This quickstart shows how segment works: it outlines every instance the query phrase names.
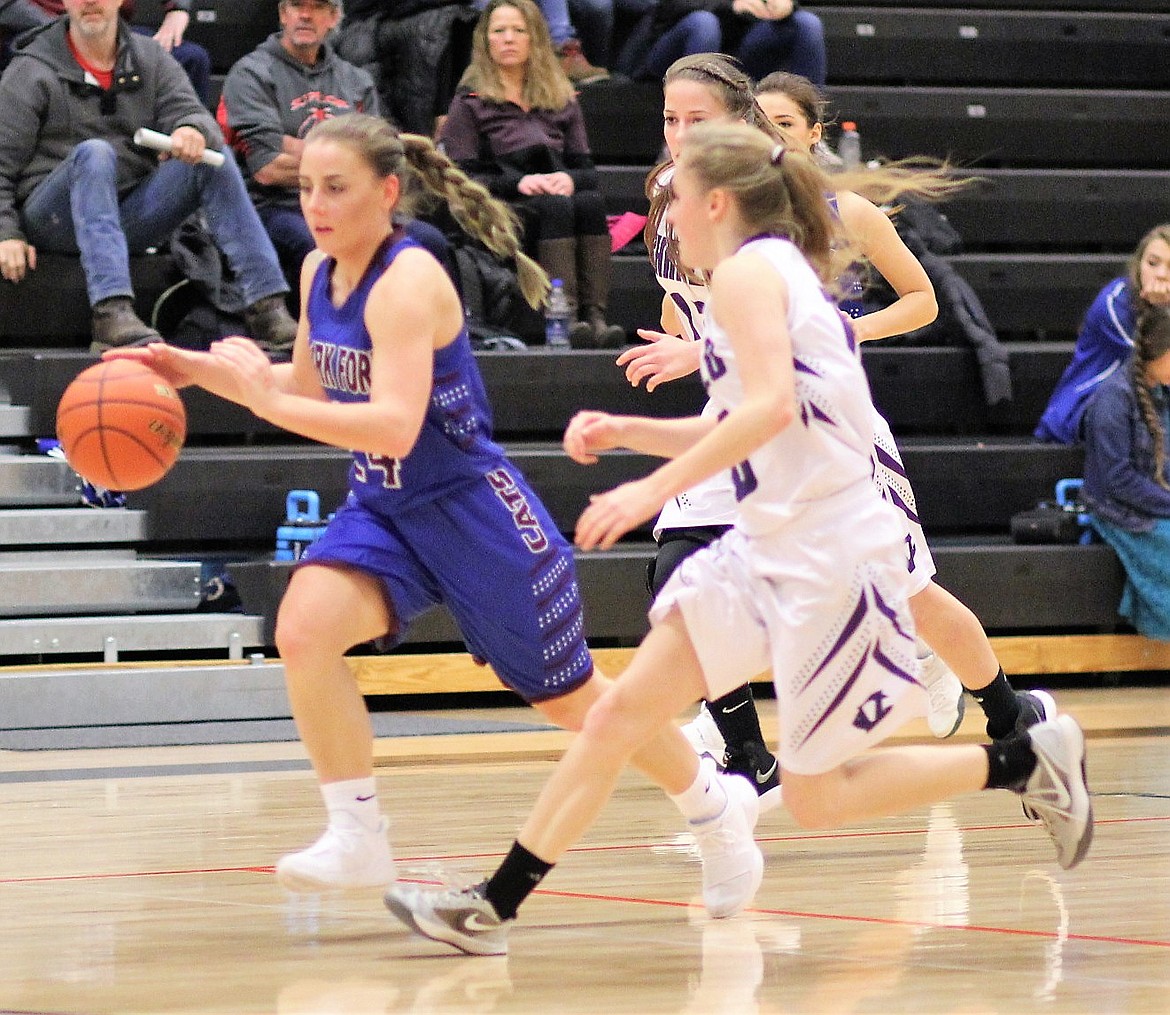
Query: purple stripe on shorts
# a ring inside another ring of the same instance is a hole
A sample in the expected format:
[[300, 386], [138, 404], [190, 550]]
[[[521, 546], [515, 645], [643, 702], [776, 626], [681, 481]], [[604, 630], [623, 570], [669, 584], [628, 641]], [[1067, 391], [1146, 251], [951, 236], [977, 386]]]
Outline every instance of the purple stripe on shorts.
[[817, 731], [833, 714], [841, 705], [851, 689], [859, 678], [866, 664], [870, 652], [867, 650], [836, 696], [829, 704], [817, 721], [802, 740], [801, 745], [805, 745]]
[[800, 689], [798, 693], [803, 693], [822, 673], [833, 661], [860, 627], [868, 611], [868, 606], [864, 589], [855, 608], [840, 636], [821, 663]]
[[908, 478], [907, 474], [902, 463], [879, 444], [873, 444], [875, 454], [880, 464], [890, 471], [904, 478]]
[[912, 636], [902, 625], [897, 611], [886, 602], [878, 588], [871, 583], [868, 587], [872, 592], [876, 609], [889, 619], [897, 632], [902, 637], [911, 640]]
[[890, 503], [904, 513], [908, 519], [917, 524], [921, 524], [920, 519], [915, 510], [910, 507], [898, 494], [892, 487], [884, 486], [884, 492], [887, 499]]

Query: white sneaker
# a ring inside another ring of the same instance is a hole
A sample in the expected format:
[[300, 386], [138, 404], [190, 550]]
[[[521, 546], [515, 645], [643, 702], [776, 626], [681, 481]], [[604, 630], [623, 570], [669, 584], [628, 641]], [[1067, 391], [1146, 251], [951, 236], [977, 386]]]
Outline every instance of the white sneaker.
[[705, 702], [700, 702], [699, 711], [694, 719], [680, 728], [698, 755], [711, 757], [720, 768], [725, 767], [726, 743]]
[[929, 655], [919, 655], [920, 671], [920, 682], [925, 686], [929, 696], [928, 726], [935, 737], [941, 739], [950, 737], [960, 728], [965, 712], [964, 687], [958, 678], [942, 659], [920, 641], [919, 649], [927, 649]]
[[1086, 779], [1085, 746], [1084, 735], [1076, 721], [1069, 715], [1061, 715], [1033, 726], [1027, 731], [1038, 762], [1021, 795], [1025, 805], [1045, 827], [1056, 845], [1058, 862], [1065, 870], [1076, 866], [1088, 852], [1093, 837], [1093, 813]]
[[727, 799], [723, 812], [716, 817], [690, 825], [702, 860], [703, 876], [703, 898], [708, 914], [717, 919], [733, 916], [750, 903], [759, 888], [763, 873], [763, 856], [753, 837], [753, 832], [759, 813], [759, 796], [749, 781], [741, 776], [724, 774], [716, 777], [724, 789]]
[[292, 892], [307, 893], [345, 889], [384, 888], [396, 880], [396, 872], [387, 837], [388, 819], [383, 815], [376, 830], [367, 829], [356, 818], [343, 812], [330, 816], [330, 823], [322, 836], [311, 846], [301, 851], [283, 856], [276, 864], [276, 876], [281, 885]]

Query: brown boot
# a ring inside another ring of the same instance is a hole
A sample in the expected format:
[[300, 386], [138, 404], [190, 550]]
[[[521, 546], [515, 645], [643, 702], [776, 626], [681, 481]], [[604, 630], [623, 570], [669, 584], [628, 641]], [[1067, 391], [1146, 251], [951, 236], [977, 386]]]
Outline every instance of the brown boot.
[[573, 316], [569, 331], [570, 345], [574, 348], [592, 348], [593, 329], [588, 323], [578, 320], [577, 245], [577, 238], [571, 237], [539, 241], [537, 260], [550, 279], [561, 278], [563, 289], [572, 309]]
[[604, 349], [621, 348], [626, 342], [626, 334], [621, 326], [608, 323], [606, 319], [610, 284], [612, 254], [610, 236], [606, 235], [578, 236], [577, 243], [578, 270], [581, 316], [591, 327], [593, 347]]
[[559, 47], [558, 52], [562, 68], [570, 80], [575, 85], [582, 86], [603, 80], [608, 79], [609, 73], [606, 69], [595, 66], [589, 63], [583, 52], [580, 41], [576, 39], [568, 39]]
[[91, 319], [92, 331], [91, 352], [96, 355], [113, 348], [145, 345], [151, 342], [163, 342], [162, 336], [154, 329], [144, 323], [135, 313], [131, 298], [124, 296], [115, 296], [100, 301], [93, 306]]
[[275, 294], [261, 299], [245, 309], [244, 316], [248, 331], [255, 342], [269, 355], [285, 357], [291, 355], [297, 332], [297, 322], [289, 313], [283, 294]]

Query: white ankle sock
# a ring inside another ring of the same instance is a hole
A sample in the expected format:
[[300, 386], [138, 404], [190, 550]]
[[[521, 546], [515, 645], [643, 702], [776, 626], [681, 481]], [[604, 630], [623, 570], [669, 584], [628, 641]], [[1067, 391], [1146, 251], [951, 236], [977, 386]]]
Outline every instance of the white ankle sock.
[[711, 819], [722, 813], [727, 803], [726, 793], [716, 777], [715, 766], [706, 759], [701, 759], [697, 777], [690, 787], [679, 794], [669, 796], [689, 823], [694, 824]]
[[348, 814], [371, 832], [376, 831], [380, 825], [381, 815], [376, 793], [376, 785], [374, 777], [369, 777], [322, 784], [320, 788], [327, 810], [331, 816], [340, 813]]

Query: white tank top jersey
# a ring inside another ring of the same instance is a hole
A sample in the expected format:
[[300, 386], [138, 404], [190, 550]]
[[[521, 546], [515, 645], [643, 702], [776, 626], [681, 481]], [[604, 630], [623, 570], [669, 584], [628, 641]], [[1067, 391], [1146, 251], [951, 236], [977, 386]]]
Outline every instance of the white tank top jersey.
[[[664, 506], [654, 527], [654, 535], [657, 539], [663, 530], [702, 526], [727, 526], [735, 523], [737, 508], [734, 491], [729, 475], [724, 472], [713, 476], [667, 502]], [[681, 338], [692, 341], [702, 340], [702, 322], [708, 291], [705, 285], [687, 280], [671, 259], [668, 250], [670, 232], [664, 216], [657, 225], [653, 256], [653, 265], [659, 285], [672, 302], [682, 330]], [[659, 188], [668, 187], [674, 174], [674, 166], [667, 166], [656, 181]], [[708, 403], [703, 407], [702, 415], [710, 415], [713, 411]]]
[[[787, 319], [795, 370], [796, 417], [791, 424], [729, 473], [738, 506], [737, 524], [747, 535], [767, 535], [814, 508], [816, 503], [856, 486], [872, 496], [873, 409], [865, 373], [835, 305], [828, 299], [813, 269], [794, 245], [786, 239], [767, 237], [750, 241], [739, 250], [763, 256], [787, 283], [789, 296]], [[701, 373], [713, 408], [719, 413], [732, 410], [743, 399], [743, 387], [732, 344], [718, 322], [718, 306], [707, 306]]]

